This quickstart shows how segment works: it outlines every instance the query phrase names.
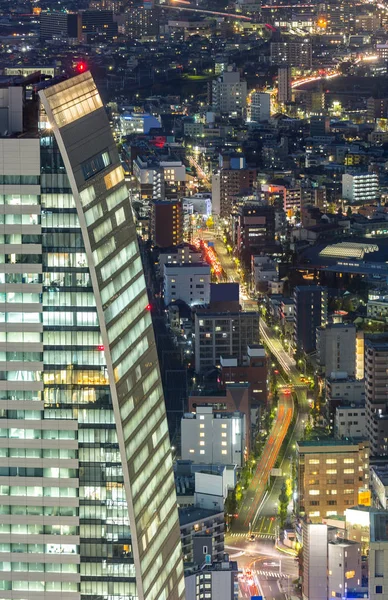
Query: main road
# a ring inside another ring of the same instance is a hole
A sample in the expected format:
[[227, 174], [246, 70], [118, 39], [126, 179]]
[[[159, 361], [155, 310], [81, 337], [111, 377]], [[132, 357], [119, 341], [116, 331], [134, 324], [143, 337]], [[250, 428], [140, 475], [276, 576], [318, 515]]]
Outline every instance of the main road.
[[261, 506], [263, 502], [270, 477], [271, 470], [275, 465], [279, 452], [292, 420], [293, 412], [293, 402], [291, 393], [281, 392], [275, 418], [268, 438], [262, 454], [257, 464], [254, 475], [244, 496], [244, 498], [239, 510], [238, 517], [233, 521], [232, 528], [232, 532], [238, 533], [251, 531], [255, 528], [255, 523], [259, 516]]

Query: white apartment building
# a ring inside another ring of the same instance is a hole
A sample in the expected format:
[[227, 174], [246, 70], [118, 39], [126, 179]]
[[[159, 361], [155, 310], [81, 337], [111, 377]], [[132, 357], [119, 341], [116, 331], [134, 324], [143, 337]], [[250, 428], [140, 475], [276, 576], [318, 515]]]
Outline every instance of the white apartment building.
[[186, 208], [186, 210], [192, 214], [200, 214], [207, 217], [211, 215], [212, 211], [212, 201], [211, 194], [205, 194], [199, 193], [197, 194], [183, 199], [183, 208], [185, 211], [185, 207], [193, 207], [189, 210]]
[[241, 412], [229, 413], [218, 413], [214, 411], [212, 406], [198, 406], [195, 413], [186, 413], [181, 420], [182, 460], [190, 460], [198, 464], [232, 464], [242, 468], [245, 459], [246, 445], [245, 416]]
[[369, 318], [387, 321], [388, 317], [388, 293], [380, 293], [375, 291], [371, 291], [368, 296], [367, 309], [367, 317]]
[[328, 542], [328, 589], [327, 598], [342, 598], [347, 597], [347, 591], [361, 586], [362, 582], [361, 569], [361, 551], [360, 544], [356, 542], [347, 540], [337, 540]]
[[138, 156], [133, 164], [133, 172], [140, 193], [141, 199], [159, 199], [163, 200], [170, 189], [174, 190], [173, 197], [178, 196], [180, 191], [184, 190], [186, 179], [186, 166], [179, 160], [150, 160], [144, 157]]
[[366, 413], [365, 406], [356, 406], [341, 406], [336, 408], [335, 417], [335, 429], [336, 437], [342, 438], [346, 437], [363, 439], [367, 439], [366, 420]]
[[185, 243], [178, 246], [171, 248], [165, 249], [161, 249], [159, 255], [159, 270], [161, 275], [164, 276], [164, 266], [168, 263], [175, 264], [173, 265], [182, 264], [201, 263], [203, 259], [201, 252], [198, 252], [194, 246]]
[[250, 120], [254, 122], [267, 121], [270, 119], [270, 94], [262, 92], [255, 92], [251, 94], [250, 115]]
[[329, 403], [334, 400], [342, 400], [347, 404], [353, 404], [357, 406], [364, 406], [365, 402], [365, 384], [364, 380], [357, 380], [353, 378], [349, 378], [346, 373], [337, 372], [337, 373], [326, 379], [326, 398]]
[[253, 256], [252, 254], [251, 261], [252, 286], [256, 290], [265, 291], [268, 287], [269, 281], [278, 281], [279, 277], [277, 267], [277, 263], [270, 257], [266, 255], [259, 255]]
[[356, 202], [360, 201], [367, 202], [377, 199], [379, 195], [379, 184], [378, 175], [375, 173], [365, 173], [363, 174], [359, 173], [355, 174], [347, 173], [342, 174], [342, 197], [351, 202]]
[[231, 116], [241, 114], [243, 109], [246, 107], [247, 93], [247, 82], [241, 79], [239, 71], [233, 70], [233, 66], [228, 66], [226, 71], [212, 83], [212, 99], [213, 111], [227, 114]]
[[334, 323], [325, 326], [317, 328], [317, 339], [316, 343], [317, 353], [317, 361], [326, 377], [336, 372], [345, 372], [350, 376], [354, 377], [356, 370], [356, 326], [352, 324]]
[[202, 263], [172, 264], [168, 263], [164, 265], [164, 302], [166, 306], [179, 299], [183, 301], [190, 306], [201, 304], [208, 304], [210, 301], [210, 285], [211, 279], [210, 264]]
[[303, 567], [302, 590], [302, 596], [303, 600], [322, 600], [327, 598], [327, 559], [328, 529], [326, 524], [315, 524], [305, 522], [303, 525]]

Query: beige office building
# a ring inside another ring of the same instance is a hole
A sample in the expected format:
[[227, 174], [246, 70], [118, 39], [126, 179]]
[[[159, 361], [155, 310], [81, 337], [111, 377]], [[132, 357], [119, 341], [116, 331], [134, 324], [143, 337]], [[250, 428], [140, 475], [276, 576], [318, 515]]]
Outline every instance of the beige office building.
[[322, 518], [337, 515], [343, 516], [347, 508], [358, 505], [359, 501], [359, 492], [369, 487], [369, 442], [355, 442], [351, 440], [342, 440], [328, 439], [315, 441], [297, 442], [297, 509], [300, 514], [304, 514], [313, 522], [321, 522]]

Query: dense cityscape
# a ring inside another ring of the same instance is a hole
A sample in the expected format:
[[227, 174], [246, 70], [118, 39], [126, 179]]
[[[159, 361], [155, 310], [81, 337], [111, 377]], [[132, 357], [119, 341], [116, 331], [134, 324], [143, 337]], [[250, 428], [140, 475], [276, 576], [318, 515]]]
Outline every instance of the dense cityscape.
[[376, 0], [277, 1], [237, 0], [0, 0], [0, 577], [0, 600], [388, 600], [388, 5]]

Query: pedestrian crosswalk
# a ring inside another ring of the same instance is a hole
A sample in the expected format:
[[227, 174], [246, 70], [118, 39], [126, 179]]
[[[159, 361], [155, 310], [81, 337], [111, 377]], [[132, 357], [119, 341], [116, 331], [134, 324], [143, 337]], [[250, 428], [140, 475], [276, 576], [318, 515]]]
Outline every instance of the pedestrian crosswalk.
[[[275, 540], [275, 534], [269, 533], [263, 533], [257, 532], [259, 533], [254, 533], [255, 537], [255, 538], [260, 539]], [[228, 535], [235, 538], [245, 538], [249, 537], [247, 533], [229, 533]]]
[[283, 573], [268, 571], [258, 570], [253, 571], [259, 576], [266, 577], [279, 578], [277, 579], [287, 578], [287, 575]]

